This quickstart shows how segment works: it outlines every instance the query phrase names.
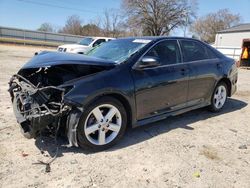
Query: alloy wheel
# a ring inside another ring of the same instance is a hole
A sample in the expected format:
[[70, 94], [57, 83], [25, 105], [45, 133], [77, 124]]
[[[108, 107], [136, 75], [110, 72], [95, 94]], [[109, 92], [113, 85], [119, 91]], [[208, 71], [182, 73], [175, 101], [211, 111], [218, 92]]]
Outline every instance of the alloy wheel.
[[222, 108], [226, 100], [227, 96], [227, 91], [225, 86], [224, 85], [220, 85], [219, 88], [218, 86], [214, 94], [214, 96], [213, 103], [214, 101], [214, 106], [218, 109]]
[[86, 137], [92, 144], [97, 145], [104, 145], [109, 143], [115, 139], [119, 133], [120, 130], [122, 125], [122, 117], [120, 111], [114, 106], [110, 104], [103, 104], [94, 108], [88, 115], [85, 122], [84, 127], [84, 133]]

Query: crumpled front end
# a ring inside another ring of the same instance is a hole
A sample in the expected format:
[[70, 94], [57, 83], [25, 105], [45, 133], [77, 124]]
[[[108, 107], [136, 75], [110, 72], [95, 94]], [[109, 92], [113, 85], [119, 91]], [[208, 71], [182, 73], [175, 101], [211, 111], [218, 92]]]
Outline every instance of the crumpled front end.
[[[110, 69], [114, 67], [114, 63], [100, 59], [88, 57], [83, 55], [74, 55], [65, 53], [49, 52], [41, 52], [35, 56], [19, 70], [17, 74], [13, 75], [9, 83], [9, 91], [10, 93], [14, 111], [17, 121], [20, 125], [21, 131], [26, 138], [34, 138], [46, 129], [50, 132], [60, 129], [62, 133], [67, 135], [70, 145], [77, 146], [76, 131], [79, 119], [83, 110], [82, 104], [74, 101], [74, 96], [81, 96], [83, 87], [76, 84], [77, 82], [90, 76]], [[79, 92], [72, 92], [76, 90]]]
[[65, 113], [70, 110], [70, 107], [64, 104], [63, 100], [64, 96], [65, 89], [53, 86], [39, 87], [35, 86], [29, 81], [20, 75], [14, 75], [11, 79], [9, 85], [10, 86], [9, 90], [12, 100], [13, 104], [13, 108], [17, 121], [20, 125], [21, 131], [26, 138], [32, 138], [37, 136], [41, 130], [49, 126], [54, 126], [58, 123], [58, 119]]

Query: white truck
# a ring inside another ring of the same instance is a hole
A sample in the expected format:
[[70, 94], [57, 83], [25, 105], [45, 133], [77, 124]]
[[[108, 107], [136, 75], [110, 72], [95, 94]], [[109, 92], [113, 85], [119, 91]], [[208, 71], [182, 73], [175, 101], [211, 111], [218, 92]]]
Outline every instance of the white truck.
[[59, 46], [58, 45], [57, 51], [62, 52], [76, 53], [80, 54], [84, 54], [90, 50], [94, 47], [99, 45], [104, 42], [111, 41], [109, 40], [114, 40], [114, 38], [100, 37], [85, 37], [87, 38], [83, 38], [82, 40], [75, 44], [66, 44]]

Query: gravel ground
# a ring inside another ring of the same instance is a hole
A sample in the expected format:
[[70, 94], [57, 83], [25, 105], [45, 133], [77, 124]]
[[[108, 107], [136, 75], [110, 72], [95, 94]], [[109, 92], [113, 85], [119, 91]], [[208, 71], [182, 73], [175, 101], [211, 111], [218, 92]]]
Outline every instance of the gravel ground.
[[[250, 70], [239, 69], [238, 91], [233, 97], [229, 99], [223, 111], [219, 113], [212, 113], [204, 109], [197, 110], [159, 122], [135, 129], [128, 130], [124, 137], [119, 144], [107, 151], [96, 153], [89, 153], [78, 148], [68, 148], [62, 144], [60, 148], [58, 157], [51, 165], [51, 173], [45, 173], [45, 166], [32, 164], [39, 160], [48, 161], [55, 152], [55, 146], [52, 139], [47, 138], [35, 140], [29, 140], [24, 138], [19, 131], [12, 109], [9, 96], [7, 91], [9, 78], [37, 51], [44, 50], [54, 50], [40, 47], [29, 47], [5, 45], [1, 44], [0, 49], [0, 163], [0, 187], [126, 187], [228, 187], [250, 187], [250, 108], [248, 104], [250, 100]], [[40, 149], [46, 151], [41, 154]]]

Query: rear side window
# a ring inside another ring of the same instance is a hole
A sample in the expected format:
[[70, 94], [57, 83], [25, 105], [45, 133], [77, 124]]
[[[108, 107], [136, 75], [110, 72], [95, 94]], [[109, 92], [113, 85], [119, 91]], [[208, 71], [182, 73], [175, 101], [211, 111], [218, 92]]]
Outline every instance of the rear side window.
[[155, 45], [152, 49], [149, 50], [145, 56], [150, 56], [158, 58], [162, 66], [163, 65], [168, 65], [173, 64], [180, 63], [181, 59], [180, 57], [180, 53], [178, 44], [176, 40], [167, 40], [165, 41], [159, 42], [159, 43]]
[[198, 42], [194, 41], [184, 40], [182, 40], [180, 41], [183, 54], [184, 63], [185, 62], [196, 61], [200, 60], [211, 59], [217, 58], [213, 51], [204, 45]]
[[213, 50], [207, 47], [206, 48], [209, 59], [214, 59], [219, 57], [214, 53], [216, 52], [213, 52]]

